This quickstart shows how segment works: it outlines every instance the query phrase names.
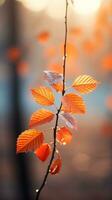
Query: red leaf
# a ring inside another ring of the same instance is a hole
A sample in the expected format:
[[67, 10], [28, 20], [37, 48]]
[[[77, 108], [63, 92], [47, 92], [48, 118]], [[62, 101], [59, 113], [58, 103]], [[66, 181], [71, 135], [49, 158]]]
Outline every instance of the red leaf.
[[65, 145], [70, 143], [72, 139], [72, 134], [69, 130], [68, 128], [64, 127], [62, 127], [62, 129], [61, 127], [57, 133], [57, 142], [58, 140], [61, 144]]
[[43, 144], [38, 148], [37, 149], [35, 152], [36, 156], [42, 161], [45, 161], [48, 157], [51, 152], [51, 148], [49, 144], [45, 143]]
[[58, 159], [54, 160], [50, 168], [50, 171], [49, 172], [53, 175], [54, 175], [60, 172], [60, 171], [62, 164], [61, 158], [56, 158]]

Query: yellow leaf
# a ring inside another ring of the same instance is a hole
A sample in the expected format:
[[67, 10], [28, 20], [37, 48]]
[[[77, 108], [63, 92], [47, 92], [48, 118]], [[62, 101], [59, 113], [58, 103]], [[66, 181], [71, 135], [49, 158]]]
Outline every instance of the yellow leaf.
[[47, 87], [41, 86], [41, 87], [30, 90], [32, 91], [32, 94], [36, 102], [42, 105], [49, 106], [54, 104], [54, 95], [51, 90], [51, 89]]
[[79, 92], [84, 94], [87, 93], [91, 92], [92, 91], [95, 89], [96, 89], [98, 82], [90, 76], [88, 75], [81, 75], [77, 77], [72, 86], [74, 88]]
[[75, 113], [79, 114], [84, 113], [85, 113], [86, 109], [85, 110], [85, 105], [81, 96], [77, 95], [73, 93], [68, 93], [70, 94], [66, 94], [62, 99], [62, 103], [63, 103], [62, 109], [64, 112]]
[[19, 153], [31, 151], [33, 151], [37, 148], [41, 146], [40, 145], [43, 143], [44, 137], [42, 132], [34, 129], [30, 129], [28, 130], [27, 130], [21, 133], [19, 136], [17, 140], [17, 147], [16, 152]]
[[30, 128], [34, 126], [39, 125], [50, 122], [54, 117], [54, 113], [53, 113], [50, 111], [45, 109], [41, 109], [37, 111], [32, 114], [29, 125], [30, 127]]

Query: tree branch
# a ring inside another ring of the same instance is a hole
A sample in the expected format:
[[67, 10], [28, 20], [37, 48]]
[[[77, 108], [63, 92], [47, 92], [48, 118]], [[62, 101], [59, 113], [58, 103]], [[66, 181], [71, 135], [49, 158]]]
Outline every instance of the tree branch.
[[[59, 118], [59, 114], [61, 110], [62, 106], [62, 101], [59, 108], [57, 111], [56, 116], [56, 120], [53, 134], [54, 136], [53, 149], [50, 161], [49, 162], [49, 166], [48, 164], [47, 170], [42, 183], [38, 191], [37, 190], [36, 199], [34, 200], [39, 200], [39, 199], [41, 192], [43, 189], [45, 185], [49, 174], [50, 168], [54, 158], [56, 150], [56, 136], [58, 125]], [[67, 44], [67, 31], [68, 33], [67, 28], [68, 12], [68, 0], [64, 0], [66, 1], [65, 19], [65, 35], [64, 46], [64, 50], [63, 65], [63, 85], [62, 96], [64, 96], [65, 92], [66, 75], [66, 62], [67, 54], [66, 56]]]

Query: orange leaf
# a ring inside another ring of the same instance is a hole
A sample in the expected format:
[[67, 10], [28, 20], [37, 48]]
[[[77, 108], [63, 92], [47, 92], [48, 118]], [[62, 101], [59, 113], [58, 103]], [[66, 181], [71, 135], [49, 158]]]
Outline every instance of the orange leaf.
[[51, 148], [49, 144], [45, 143], [41, 145], [35, 152], [36, 156], [42, 161], [45, 161], [48, 157], [51, 152]]
[[60, 172], [60, 171], [62, 164], [61, 158], [56, 158], [58, 159], [54, 160], [50, 168], [50, 171], [49, 172], [53, 175], [54, 175]]
[[82, 76], [78, 76], [74, 82], [72, 86], [74, 88], [81, 93], [84, 93], [82, 94], [88, 93], [94, 90], [97, 86], [98, 82], [90, 76], [88, 75], [80, 75]]
[[43, 143], [44, 137], [42, 132], [40, 131], [38, 131], [34, 129], [30, 129], [28, 130], [27, 130], [21, 133], [18, 138], [17, 141], [17, 153], [27, 152], [29, 151], [33, 151]]
[[58, 92], [62, 92], [63, 88], [63, 84], [61, 83], [53, 83], [51, 86]]
[[50, 36], [49, 32], [45, 31], [43, 32], [42, 32], [37, 36], [37, 40], [41, 43], [45, 43], [49, 38]]
[[41, 86], [41, 87], [30, 90], [32, 91], [32, 94], [36, 102], [42, 105], [49, 106], [54, 104], [54, 95], [51, 90], [52, 89], [50, 89], [47, 87]]
[[62, 109], [63, 111], [71, 113], [76, 113], [78, 114], [85, 113], [86, 109], [85, 110], [85, 105], [81, 96], [77, 95], [73, 93], [68, 93], [70, 94], [66, 94], [62, 99], [63, 106]]
[[62, 129], [61, 127], [57, 133], [57, 142], [58, 140], [61, 144], [65, 145], [70, 143], [72, 139], [72, 134], [69, 130], [68, 128], [64, 127], [62, 127]]
[[31, 127], [38, 125], [39, 125], [50, 122], [54, 117], [54, 113], [53, 113], [50, 111], [45, 109], [41, 109], [37, 111], [32, 114], [29, 125]]

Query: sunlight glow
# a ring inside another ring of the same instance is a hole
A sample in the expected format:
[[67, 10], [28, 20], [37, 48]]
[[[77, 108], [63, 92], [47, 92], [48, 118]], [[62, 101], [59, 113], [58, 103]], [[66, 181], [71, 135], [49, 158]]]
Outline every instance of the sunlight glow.
[[53, 1], [49, 1], [49, 3], [47, 7], [47, 14], [51, 17], [57, 19], [61, 19], [62, 18], [63, 19], [64, 18], [65, 10], [65, 0], [51, 0]]
[[101, 4], [101, 1], [103, 0], [75, 0], [74, 3], [74, 8], [76, 12], [76, 13], [84, 15], [90, 15], [95, 13], [99, 8]]
[[0, 6], [4, 4], [5, 2], [5, 0], [0, 0]]
[[47, 5], [49, 0], [18, 0], [22, 2], [25, 7], [31, 10], [36, 12], [39, 11], [43, 10]]

